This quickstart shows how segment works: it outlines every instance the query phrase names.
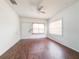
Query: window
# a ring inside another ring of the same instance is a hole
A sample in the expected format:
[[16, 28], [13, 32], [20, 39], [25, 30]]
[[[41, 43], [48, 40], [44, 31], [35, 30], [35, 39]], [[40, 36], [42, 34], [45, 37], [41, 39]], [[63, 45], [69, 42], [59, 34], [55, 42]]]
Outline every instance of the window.
[[44, 24], [38, 24], [34, 23], [33, 26], [33, 33], [44, 33]]
[[58, 35], [62, 35], [62, 20], [56, 20], [58, 21], [51, 22], [49, 25], [49, 32], [52, 34]]

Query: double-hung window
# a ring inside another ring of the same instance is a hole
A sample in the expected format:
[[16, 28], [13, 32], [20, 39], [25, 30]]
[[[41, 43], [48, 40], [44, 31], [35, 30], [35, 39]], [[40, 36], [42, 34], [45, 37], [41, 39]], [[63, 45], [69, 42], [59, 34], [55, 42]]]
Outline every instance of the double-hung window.
[[45, 25], [43, 24], [33, 23], [33, 33], [38, 33], [43, 34], [45, 31]]

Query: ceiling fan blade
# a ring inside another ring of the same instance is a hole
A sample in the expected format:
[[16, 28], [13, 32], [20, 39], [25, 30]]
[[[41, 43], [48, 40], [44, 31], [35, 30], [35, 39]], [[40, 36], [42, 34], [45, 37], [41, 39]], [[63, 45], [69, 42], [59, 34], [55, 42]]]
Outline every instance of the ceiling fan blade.
[[17, 5], [17, 2], [14, 0], [10, 0], [10, 1], [12, 4]]
[[39, 6], [38, 5], [37, 10], [39, 10], [39, 11], [43, 9], [43, 6]]
[[44, 13], [45, 15], [45, 11], [43, 9], [44, 7], [43, 6], [39, 6], [38, 8], [37, 6], [37, 10], [41, 13]]

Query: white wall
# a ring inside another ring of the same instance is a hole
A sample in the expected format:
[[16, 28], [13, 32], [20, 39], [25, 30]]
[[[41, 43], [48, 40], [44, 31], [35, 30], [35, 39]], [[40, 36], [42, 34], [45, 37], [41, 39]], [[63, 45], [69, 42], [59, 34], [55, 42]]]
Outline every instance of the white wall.
[[56, 41], [60, 43], [65, 45], [66, 46], [71, 48], [79, 52], [79, 1], [77, 2], [73, 5], [72, 6], [67, 8], [58, 14], [50, 20], [49, 21], [49, 25], [50, 23], [50, 22], [56, 18], [63, 18], [63, 36], [61, 40], [60, 37], [56, 35], [53, 35], [49, 33], [48, 36], [48, 37], [53, 38], [55, 38]]
[[20, 40], [20, 36], [18, 35], [20, 35], [19, 30], [19, 19], [17, 15], [16, 14], [4, 0], [0, 0], [0, 55], [2, 55], [4, 53], [10, 48], [17, 42]]
[[24, 39], [25, 39], [31, 35], [32, 35], [32, 23], [28, 22], [22, 22], [21, 25], [21, 38]]
[[20, 21], [21, 19], [21, 38], [24, 39], [32, 35], [32, 31], [31, 32], [27, 32], [30, 30], [31, 27], [31, 31], [32, 29], [32, 24], [35, 23], [44, 23], [45, 25], [45, 36], [47, 33], [47, 20], [39, 19], [30, 18], [26, 17], [27, 18], [21, 17]]

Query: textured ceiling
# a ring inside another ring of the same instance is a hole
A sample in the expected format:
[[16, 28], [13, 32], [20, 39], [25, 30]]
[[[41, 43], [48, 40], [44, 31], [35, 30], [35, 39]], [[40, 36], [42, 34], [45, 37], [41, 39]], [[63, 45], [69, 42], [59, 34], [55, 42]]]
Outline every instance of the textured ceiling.
[[10, 5], [15, 11], [19, 16], [26, 17], [39, 18], [46, 19], [50, 18], [65, 8], [73, 4], [77, 1], [79, 0], [43, 0], [41, 4], [39, 4], [43, 6], [45, 7], [41, 10], [45, 11], [45, 13], [41, 13], [37, 11], [37, 6], [39, 3], [38, 2], [38, 1], [41, 2], [38, 0], [15, 0], [17, 3], [17, 5], [11, 4], [12, 3], [8, 0], [7, 0]]

